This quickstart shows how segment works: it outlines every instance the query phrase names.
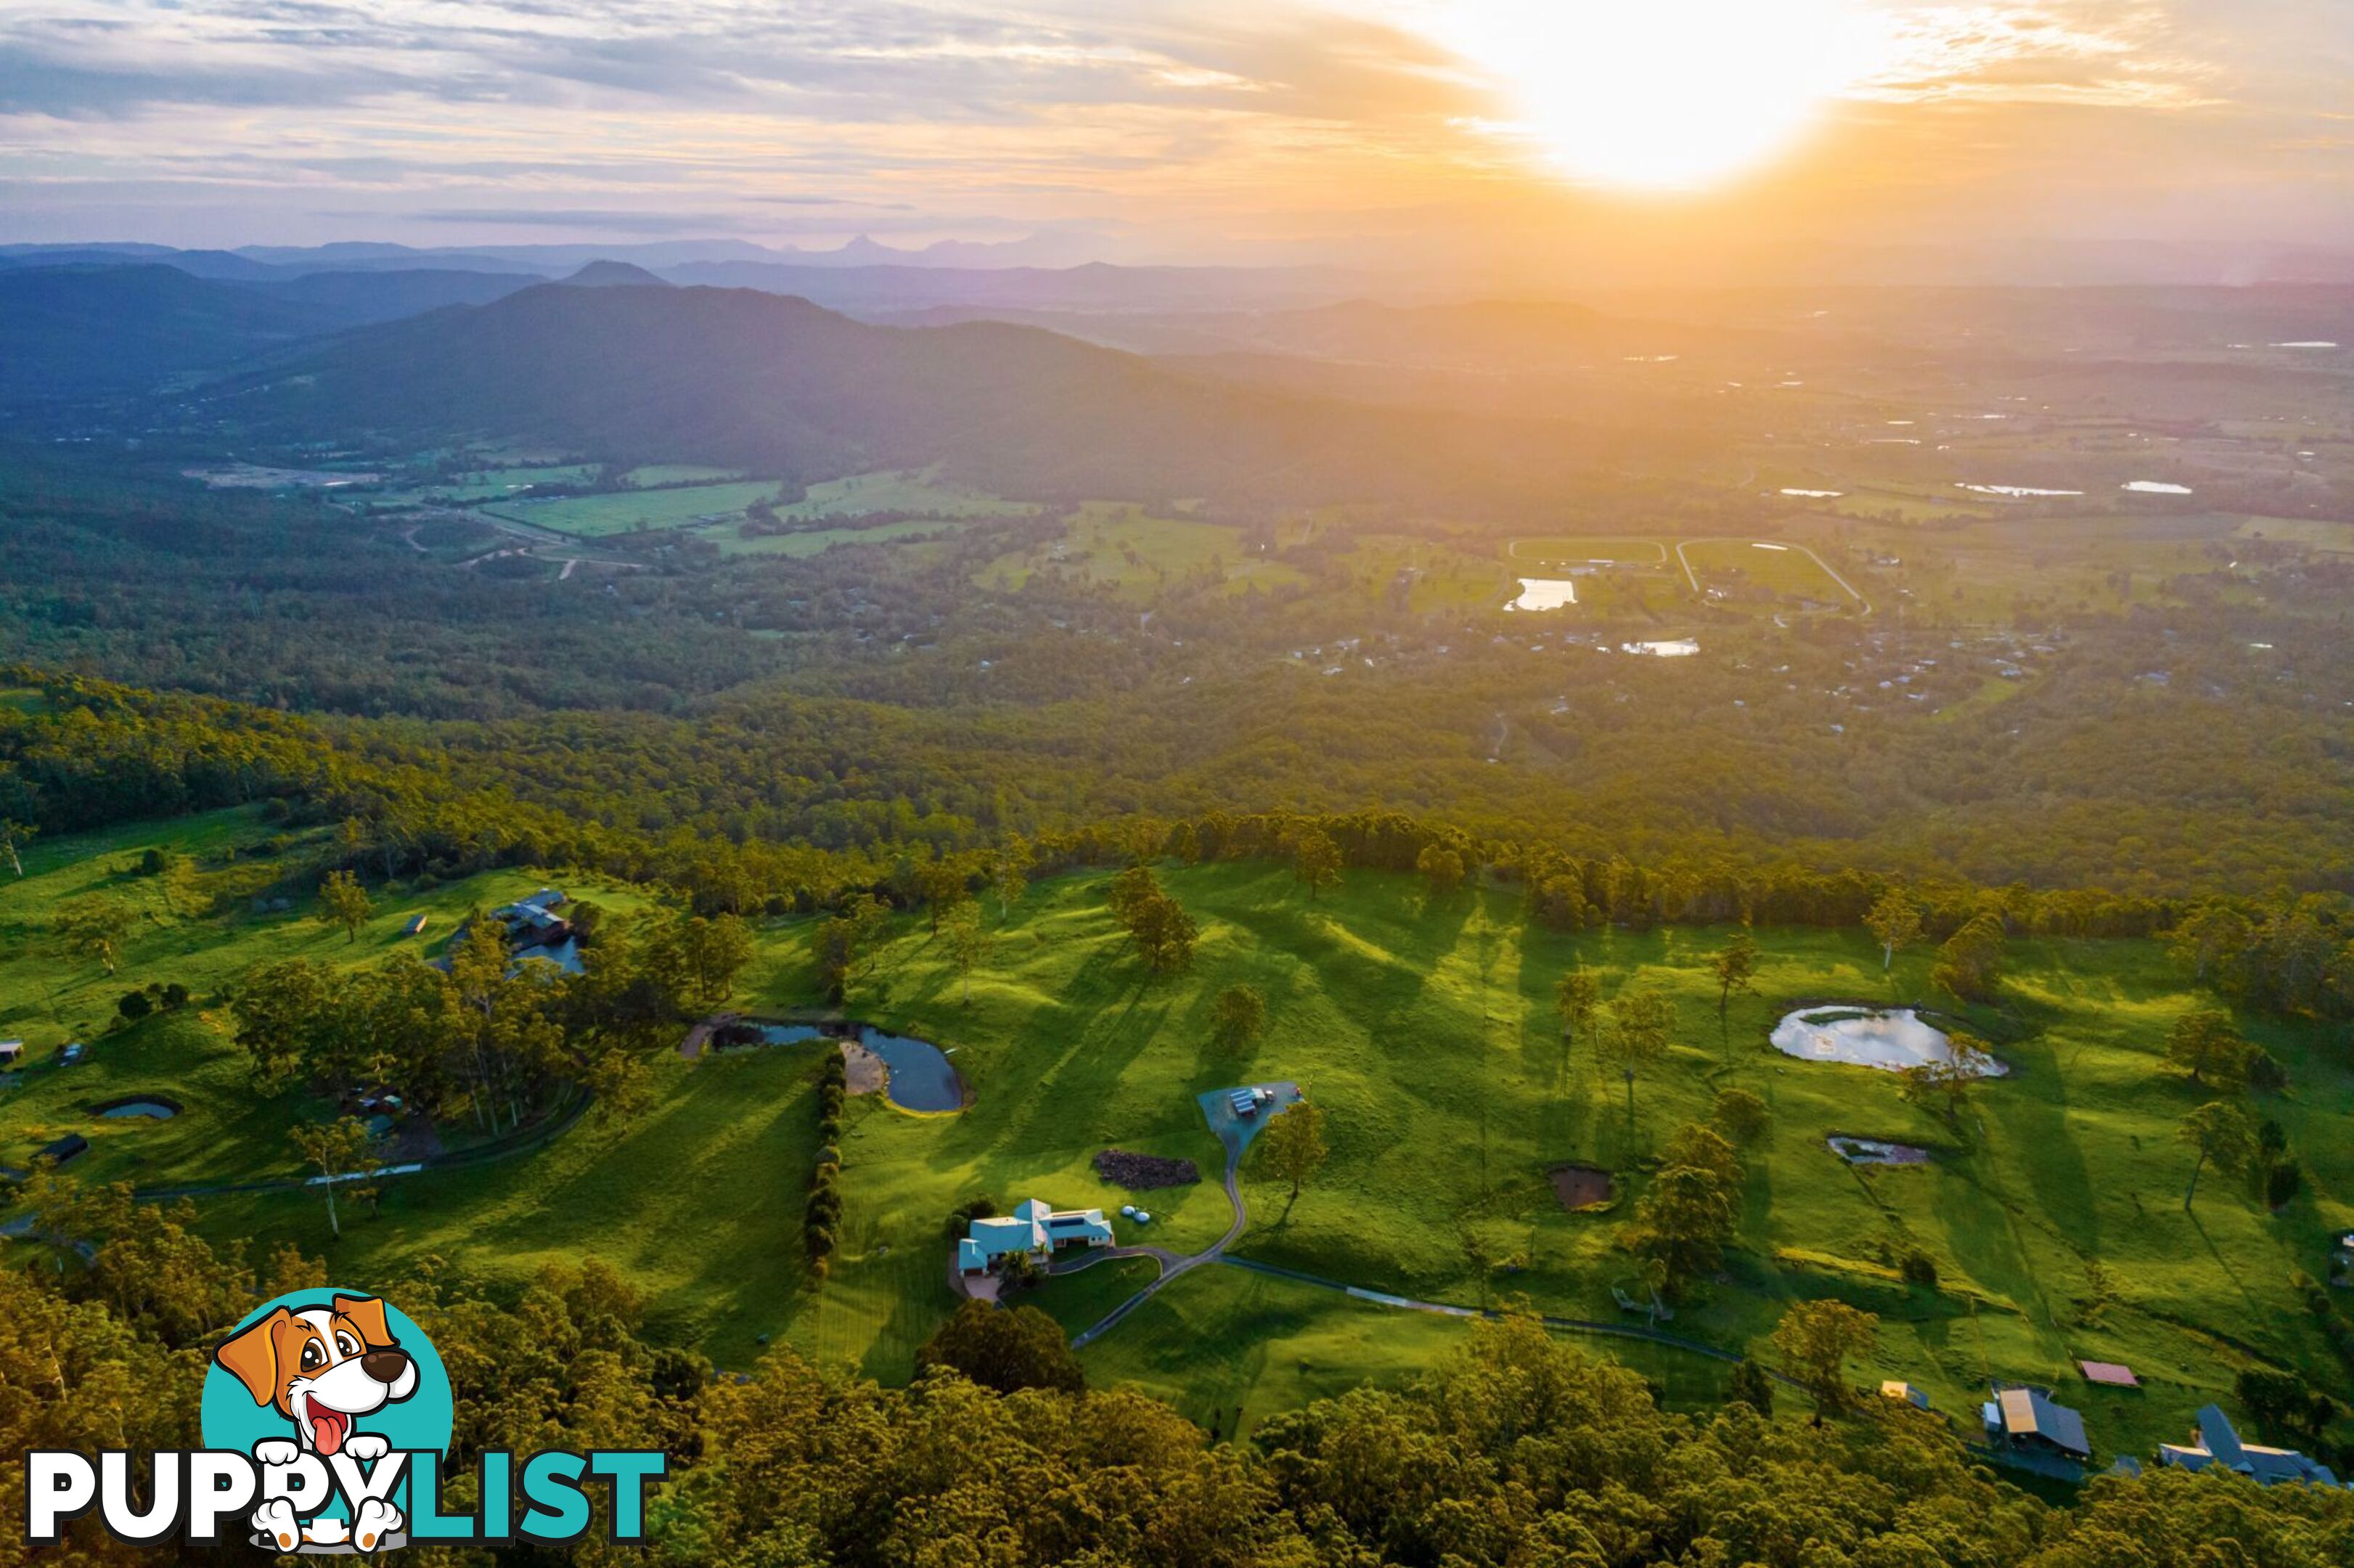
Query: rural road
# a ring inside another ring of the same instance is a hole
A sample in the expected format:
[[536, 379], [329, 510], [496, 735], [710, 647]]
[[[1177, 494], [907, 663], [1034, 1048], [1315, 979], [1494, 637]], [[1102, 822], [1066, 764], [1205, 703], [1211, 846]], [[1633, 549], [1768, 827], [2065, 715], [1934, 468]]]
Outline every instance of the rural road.
[[1224, 1260], [1225, 1250], [1242, 1234], [1247, 1222], [1246, 1206], [1239, 1192], [1237, 1171], [1244, 1147], [1228, 1141], [1223, 1180], [1224, 1188], [1234, 1213], [1226, 1233], [1210, 1247], [1191, 1255], [1178, 1255], [1158, 1247], [1145, 1246], [1115, 1247], [1091, 1255], [1077, 1266], [1083, 1267], [1093, 1262], [1139, 1256], [1153, 1256], [1162, 1266], [1159, 1277], [1112, 1310], [1107, 1317], [1072, 1339], [1071, 1347], [1080, 1350], [1114, 1327], [1169, 1282], [1202, 1264]]

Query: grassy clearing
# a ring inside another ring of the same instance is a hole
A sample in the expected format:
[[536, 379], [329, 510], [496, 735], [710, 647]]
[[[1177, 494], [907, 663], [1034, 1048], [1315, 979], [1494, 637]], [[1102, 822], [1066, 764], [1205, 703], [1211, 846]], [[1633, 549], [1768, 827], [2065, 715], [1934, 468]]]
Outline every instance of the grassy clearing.
[[2321, 519], [2250, 515], [2242, 520], [2230, 535], [2236, 539], [2263, 540], [2300, 545], [2317, 553], [2342, 555], [2354, 554], [2354, 524]]
[[843, 545], [901, 545], [942, 537], [959, 528], [960, 524], [929, 519], [915, 519], [865, 527], [841, 527], [746, 537], [731, 524], [706, 530], [703, 535], [726, 554], [805, 558]]
[[960, 518], [1024, 514], [1034, 507], [938, 480], [934, 471], [877, 471], [811, 485], [801, 502], [779, 509], [780, 515], [804, 521], [886, 512], [921, 513], [931, 516]]
[[1667, 541], [1642, 536], [1569, 536], [1522, 537], [1511, 542], [1506, 552], [1515, 569], [1527, 570], [1587, 566], [1670, 569], [1673, 565]]
[[1720, 539], [1682, 544], [1680, 550], [1705, 586], [1753, 585], [1783, 599], [1808, 599], [1826, 606], [1852, 607], [1856, 601], [1808, 550], [1777, 541], [1748, 541]]
[[[1192, 1096], [1253, 1078], [1296, 1077], [1328, 1112], [1332, 1160], [1298, 1200], [1245, 1163], [1251, 1222], [1237, 1254], [1381, 1290], [1471, 1306], [1513, 1294], [1560, 1316], [1616, 1319], [1608, 1288], [1632, 1273], [1616, 1240], [1663, 1140], [1727, 1086], [1749, 1087], [1773, 1107], [1774, 1133], [1751, 1157], [1739, 1248], [1672, 1327], [1722, 1347], [1758, 1346], [1791, 1298], [1832, 1293], [1882, 1315], [1882, 1350], [1870, 1372], [1923, 1384], [1944, 1410], [1967, 1410], [1988, 1374], [2050, 1381], [2084, 1409], [2104, 1450], [2147, 1449], [2253, 1363], [2335, 1373], [2285, 1286], [2354, 1221], [2354, 1075], [2319, 1032], [2245, 1021], [2292, 1067], [2294, 1088], [2257, 1106], [2286, 1127], [2308, 1190], [2276, 1217], [2218, 1178], [2187, 1215], [2175, 1120], [2200, 1097], [2157, 1072], [2158, 1045], [2173, 1017], [2200, 1001], [2148, 943], [2019, 941], [2004, 1004], [1970, 1015], [2018, 1072], [1982, 1089], [1958, 1128], [1902, 1101], [1892, 1075], [1782, 1058], [1765, 1043], [1774, 1019], [1803, 1001], [1925, 996], [1927, 955], [1902, 954], [1892, 977], [1860, 935], [1767, 929], [1758, 991], [1718, 1016], [1706, 963], [1722, 932], [1558, 934], [1527, 926], [1512, 895], [1468, 892], [1433, 906], [1411, 879], [1356, 874], [1339, 895], [1310, 901], [1280, 869], [1222, 864], [1163, 873], [1203, 930], [1193, 970], [1152, 980], [1126, 952], [1093, 874], [1041, 883], [1001, 926], [967, 1007], [945, 953], [919, 920], [901, 924], [850, 1011], [949, 1047], [976, 1099], [963, 1115], [924, 1119], [864, 1098], [847, 1116], [843, 1247], [823, 1289], [808, 1289], [798, 1238], [816, 1046], [663, 1064], [649, 1115], [620, 1128], [584, 1124], [537, 1155], [403, 1181], [331, 1252], [336, 1273], [355, 1280], [434, 1256], [493, 1283], [514, 1284], [548, 1259], [604, 1256], [641, 1282], [668, 1331], [743, 1366], [767, 1335], [893, 1378], [950, 1306], [943, 1216], [969, 1194], [1118, 1208], [1089, 1162], [1106, 1146], [1220, 1161]], [[1405, 1375], [1460, 1326], [1231, 1268], [1202, 1268], [1088, 1351], [1099, 1381], [1136, 1380], [1202, 1416]], [[101, 1040], [87, 1089], [30, 1085], [0, 1103], [0, 1159], [91, 1099], [150, 1089], [189, 1103], [186, 1122], [108, 1131], [89, 1169], [148, 1181], [283, 1167], [285, 1105], [244, 1103], [227, 1038], [186, 1016]], [[163, 916], [135, 941], [122, 981], [59, 971], [34, 908], [119, 873], [143, 834], [37, 846], [0, 980], [0, 1030], [31, 1034], [85, 1022], [129, 982], [175, 977], [209, 988], [266, 955], [345, 952], [342, 938], [298, 916]], [[1676, 1000], [1679, 1045], [1627, 1098], [1582, 1041], [1563, 1044], [1550, 1002], [1553, 979], [1575, 962]], [[769, 924], [737, 1001], [773, 1013], [814, 1003], [808, 921]], [[204, 1223], [219, 1234], [329, 1247], [319, 1205], [295, 1193], [212, 1200]], [[1212, 1181], [1141, 1198], [1159, 1221], [1142, 1238], [1190, 1252], [1224, 1232], [1227, 1205]], [[1105, 1265], [1047, 1286], [1039, 1303], [1074, 1327], [1093, 1320], [1145, 1272]], [[1613, 1169], [1626, 1193], [1609, 1214], [1564, 1213], [1543, 1178], [1568, 1160]], [[1269, 998], [1266, 1036], [1239, 1053], [1212, 1043], [1211, 999], [1241, 980]], [[1925, 1170], [1852, 1171], [1822, 1147], [1833, 1131], [1928, 1144], [1938, 1156]], [[1689, 1354], [1602, 1343], [1698, 1401], [1723, 1370]], [[2136, 1394], [2094, 1393], [2072, 1371], [2079, 1356], [2128, 1361], [2149, 1385]], [[257, 818], [224, 812], [171, 835], [220, 850], [267, 835]], [[511, 874], [431, 892], [439, 921], [536, 880]], [[1903, 1287], [1893, 1265], [1916, 1248], [1936, 1263], [1942, 1289]], [[418, 900], [380, 899], [388, 923]], [[1466, 1236], [1497, 1266], [1483, 1279]], [[373, 927], [352, 960], [383, 949]]]
[[627, 486], [640, 489], [656, 487], [700, 484], [735, 481], [745, 477], [739, 470], [689, 464], [670, 463], [643, 465], [631, 470], [623, 476], [621, 482]]
[[1229, 591], [1271, 588], [1302, 581], [1296, 568], [1248, 555], [1238, 528], [1185, 519], [1153, 517], [1139, 505], [1090, 502], [1069, 518], [1064, 539], [1037, 550], [1012, 552], [987, 564], [976, 577], [983, 587], [1017, 590], [1037, 574], [1049, 572], [1079, 581], [1108, 585], [1140, 599], [1162, 587], [1195, 578], [1221, 580]]
[[755, 501], [775, 498], [779, 491], [775, 481], [755, 481], [650, 491], [631, 491], [546, 500], [495, 503], [482, 508], [488, 515], [535, 524], [587, 539], [633, 532], [673, 529], [705, 521], [738, 516]]

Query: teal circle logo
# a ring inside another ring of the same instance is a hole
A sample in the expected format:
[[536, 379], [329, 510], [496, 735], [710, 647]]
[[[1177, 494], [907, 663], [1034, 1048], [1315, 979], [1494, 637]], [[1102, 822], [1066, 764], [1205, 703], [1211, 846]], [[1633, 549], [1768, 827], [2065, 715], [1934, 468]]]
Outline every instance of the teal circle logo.
[[375, 1472], [379, 1464], [398, 1467], [397, 1478], [354, 1511], [333, 1485], [313, 1500], [298, 1487], [296, 1497], [267, 1499], [251, 1519], [256, 1543], [297, 1552], [372, 1551], [404, 1544], [412, 1478], [401, 1456], [425, 1450], [446, 1455], [454, 1425], [454, 1406], [445, 1366], [423, 1331], [399, 1309], [366, 1292], [330, 1287], [288, 1293], [268, 1302], [243, 1319], [214, 1352], [202, 1393], [199, 1421], [206, 1447], [247, 1453], [264, 1467], [293, 1477]]

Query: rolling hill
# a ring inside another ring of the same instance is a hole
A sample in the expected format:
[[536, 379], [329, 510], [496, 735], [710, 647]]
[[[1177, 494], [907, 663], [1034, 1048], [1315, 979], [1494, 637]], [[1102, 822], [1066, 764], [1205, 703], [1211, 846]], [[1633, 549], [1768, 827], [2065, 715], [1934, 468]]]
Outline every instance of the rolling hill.
[[1585, 433], [1560, 424], [1410, 413], [1262, 391], [1190, 375], [1043, 330], [991, 322], [904, 329], [863, 323], [799, 299], [741, 289], [533, 287], [482, 308], [445, 311], [360, 332], [248, 381], [240, 416], [291, 435], [370, 429], [424, 441], [459, 436], [514, 436], [646, 460], [705, 462], [808, 480], [881, 468], [940, 463], [966, 481], [1023, 497], [1204, 493], [1288, 500], [1504, 488], [1541, 478], [1556, 483], [1600, 456]]

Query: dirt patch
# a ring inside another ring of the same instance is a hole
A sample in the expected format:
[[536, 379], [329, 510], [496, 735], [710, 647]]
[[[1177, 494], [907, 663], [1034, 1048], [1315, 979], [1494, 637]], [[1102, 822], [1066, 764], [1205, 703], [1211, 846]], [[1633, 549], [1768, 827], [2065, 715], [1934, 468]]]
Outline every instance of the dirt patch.
[[1105, 1150], [1094, 1157], [1095, 1169], [1107, 1181], [1131, 1191], [1148, 1191], [1193, 1184], [1201, 1180], [1195, 1160], [1155, 1156], [1116, 1150]]
[[1615, 1179], [1609, 1171], [1588, 1166], [1573, 1164], [1558, 1167], [1548, 1172], [1549, 1181], [1563, 1208], [1573, 1213], [1607, 1208], [1615, 1200]]
[[841, 1047], [845, 1067], [846, 1091], [849, 1095], [857, 1096], [881, 1092], [888, 1082], [888, 1069], [882, 1057], [854, 1041], [843, 1041]]

